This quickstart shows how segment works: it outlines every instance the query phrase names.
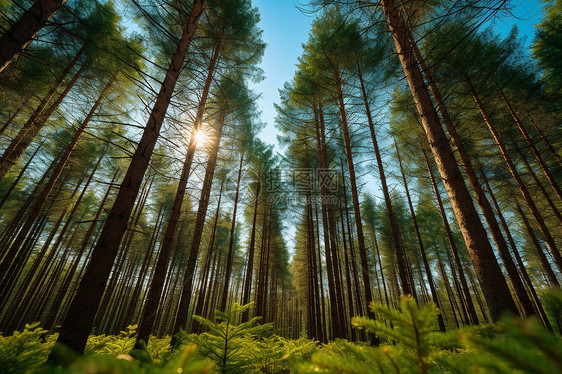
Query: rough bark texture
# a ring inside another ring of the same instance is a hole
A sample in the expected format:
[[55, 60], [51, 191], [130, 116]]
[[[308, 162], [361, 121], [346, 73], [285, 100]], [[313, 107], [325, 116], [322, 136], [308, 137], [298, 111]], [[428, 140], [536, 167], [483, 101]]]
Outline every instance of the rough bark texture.
[[452, 142], [457, 151], [471, 187], [488, 225], [512, 284], [523, 309], [525, 315], [534, 314], [531, 301], [519, 276], [517, 269], [509, 252], [509, 248], [494, 214], [491, 205], [486, 196], [472, 164], [471, 159], [463, 144], [462, 140], [457, 132], [439, 89], [431, 74], [419, 49], [416, 45], [413, 45], [417, 58], [429, 84], [430, 89]]
[[53, 15], [62, 7], [66, 0], [36, 0], [32, 6], [24, 13], [0, 39], [0, 72], [11, 62], [16, 55], [25, 49], [25, 48]]
[[92, 257], [81, 281], [67, 315], [62, 325], [58, 341], [78, 353], [82, 353], [92, 326], [98, 306], [102, 296], [121, 241], [127, 228], [128, 221], [142, 181], [153, 151], [178, 78], [200, 16], [203, 10], [203, 0], [195, 0], [189, 20], [184, 30], [173, 57], [144, 131], [126, 174], [122, 183], [114, 204], [95, 247], [92, 253]]
[[432, 102], [427, 88], [409, 42], [412, 38], [392, 0], [382, 0], [381, 3], [407, 80], [432, 152], [438, 167], [467, 247], [473, 261], [477, 276], [480, 282], [493, 320], [497, 320], [504, 311], [512, 311], [517, 310], [510, 294], [509, 289], [496, 260], [485, 230], [474, 206], [472, 200], [440, 122]]

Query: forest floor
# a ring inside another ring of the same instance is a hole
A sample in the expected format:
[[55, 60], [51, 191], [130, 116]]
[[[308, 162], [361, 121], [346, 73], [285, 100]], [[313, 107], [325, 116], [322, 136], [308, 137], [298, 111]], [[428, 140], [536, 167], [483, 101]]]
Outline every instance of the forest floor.
[[[181, 332], [177, 335], [179, 343], [171, 349], [169, 336], [163, 338], [151, 337], [148, 347], [141, 343], [141, 349], [134, 349], [136, 326], [131, 326], [117, 335], [90, 335], [84, 355], [79, 356], [56, 344], [57, 334], [52, 334], [35, 324], [27, 325], [25, 330], [8, 337], [0, 336], [0, 373], [214, 373], [414, 373], [539, 373], [550, 374], [562, 372], [562, 342], [559, 335], [549, 332], [534, 318], [526, 319], [507, 317], [494, 324], [468, 327], [442, 332], [437, 330], [436, 318], [440, 311], [432, 304], [419, 308], [412, 298], [403, 298], [400, 310], [376, 304], [370, 305], [377, 318], [356, 317], [351, 321], [357, 337], [366, 340], [366, 332], [375, 332], [380, 341], [379, 346], [339, 339], [324, 344], [303, 336], [298, 339], [288, 339], [278, 335], [271, 324], [260, 324], [258, 317], [246, 323], [235, 324], [242, 312], [250, 306], [235, 305], [229, 313], [216, 312], [215, 321], [194, 317], [209, 330], [201, 334], [188, 334]], [[50, 352], [55, 360], [46, 361]]]

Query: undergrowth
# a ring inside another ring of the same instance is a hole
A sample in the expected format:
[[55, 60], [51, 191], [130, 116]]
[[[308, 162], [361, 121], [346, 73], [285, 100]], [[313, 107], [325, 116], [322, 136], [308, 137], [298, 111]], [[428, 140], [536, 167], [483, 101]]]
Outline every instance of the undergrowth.
[[[136, 333], [136, 326], [130, 326], [118, 335], [90, 335], [84, 356], [77, 356], [55, 344], [57, 336], [41, 328], [38, 323], [27, 325], [24, 330], [7, 337], [0, 335], [0, 373], [168, 373], [397, 373], [562, 373], [562, 343], [559, 337], [543, 328], [535, 318], [524, 319], [507, 317], [495, 324], [442, 332], [438, 331], [436, 322], [439, 311], [433, 303], [419, 308], [411, 297], [404, 297], [398, 310], [379, 304], [370, 304], [377, 320], [357, 316], [352, 321], [352, 325], [378, 337], [381, 344], [377, 346], [343, 340], [322, 344], [308, 338], [288, 339], [280, 336], [270, 324], [260, 324], [258, 317], [240, 324], [240, 315], [250, 307], [236, 304], [227, 312], [216, 312], [213, 320], [195, 316], [195, 320], [206, 328], [206, 332], [198, 335], [181, 332], [178, 336], [180, 344], [170, 349], [170, 338], [151, 337], [149, 345], [132, 351]], [[560, 306], [562, 298], [560, 292], [548, 296]], [[52, 350], [57, 359], [57, 365], [47, 362], [47, 356]]]

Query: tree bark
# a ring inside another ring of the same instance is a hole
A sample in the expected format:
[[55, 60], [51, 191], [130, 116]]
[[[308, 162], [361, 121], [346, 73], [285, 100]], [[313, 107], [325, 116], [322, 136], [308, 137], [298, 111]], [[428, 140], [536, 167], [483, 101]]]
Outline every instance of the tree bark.
[[[398, 146], [395, 140], [396, 153], [400, 168], [410, 211], [418, 243], [422, 257], [422, 259], [429, 285], [432, 299], [436, 306], [439, 306], [439, 300], [429, 263], [421, 235], [410, 195], [408, 186]], [[443, 316], [443, 311], [438, 316], [438, 324], [441, 331], [446, 331]]]
[[503, 100], [510, 112], [517, 126], [521, 132], [525, 140], [529, 146], [539, 165], [557, 196], [560, 201], [562, 201], [562, 192], [550, 170], [543, 159], [520, 119], [519, 118], [515, 110], [499, 85], [498, 84], [498, 88], [500, 95], [501, 99]]
[[469, 77], [465, 75], [465, 78], [468, 88], [482, 115], [495, 141], [498, 146], [512, 176], [516, 183], [525, 201], [527, 206], [533, 215], [552, 255], [559, 270], [562, 272], [562, 257], [552, 236], [537, 207], [532, 198], [530, 193], [515, 166], [512, 159], [508, 153], [504, 142], [501, 136], [483, 104], [476, 90]]
[[411, 35], [394, 4], [394, 0], [382, 0], [381, 3], [394, 40], [395, 46], [414, 99], [429, 144], [442, 178], [462, 233], [476, 270], [477, 276], [481, 284], [493, 320], [498, 320], [503, 311], [514, 311], [516, 308], [506, 282], [501, 273], [485, 230], [474, 206], [472, 200], [440, 122], [432, 102], [419, 67], [416, 62], [410, 43]]
[[453, 144], [456, 149], [474, 194], [485, 218], [501, 257], [517, 296], [522, 306], [525, 315], [534, 314], [531, 301], [519, 276], [508, 247], [492, 209], [474, 169], [471, 159], [466, 150], [449, 114], [440, 91], [430, 71], [427, 67], [424, 59], [418, 47], [414, 43], [413, 47], [421, 67], [429, 83], [429, 87], [450, 137]]
[[[184, 30], [173, 57], [144, 131], [121, 186], [114, 204], [95, 247], [92, 253], [92, 257], [79, 286], [62, 326], [58, 341], [78, 353], [83, 352], [102, 296], [121, 241], [125, 232], [132, 209], [153, 151], [180, 72], [203, 9], [203, 0], [195, 0], [190, 14], [189, 21]], [[55, 359], [51, 354], [50, 359]]]
[[0, 159], [0, 180], [4, 179], [4, 178], [9, 171], [17, 162], [27, 148], [45, 125], [48, 120], [77, 82], [86, 66], [82, 65], [69, 82], [61, 94], [57, 98], [54, 103], [49, 106], [45, 111], [43, 111], [33, 120], [33, 115], [26, 123], [9, 145]]
[[35, 0], [34, 4], [22, 15], [0, 39], [0, 72], [8, 66], [16, 55], [22, 52], [38, 33], [46, 24], [49, 19], [63, 6], [66, 0]]
[[[355, 169], [351, 147], [351, 143], [347, 120], [347, 116], [344, 104], [339, 66], [335, 68], [334, 74], [336, 81], [336, 86], [338, 94], [339, 107], [345, 146], [345, 152], [347, 157], [347, 161], [351, 186], [351, 190], [356, 226], [358, 245], [358, 249], [360, 258], [365, 298], [367, 306], [374, 301], [372, 294], [368, 264], [364, 237], [363, 226], [361, 219], [361, 213], [356, 180]], [[367, 312], [370, 318], [375, 318], [374, 313], [367, 307]], [[371, 341], [375, 345], [379, 344], [378, 340], [374, 334]]]
[[194, 228], [192, 242], [183, 280], [183, 286], [177, 315], [175, 321], [173, 331], [172, 346], [175, 346], [176, 342], [175, 334], [182, 329], [186, 329], [192, 292], [193, 280], [197, 260], [201, 243], [202, 234], [208, 207], [214, 173], [216, 165], [222, 131], [224, 123], [225, 114], [223, 109], [219, 115], [216, 139], [216, 144], [214, 145], [208, 160], [200, 198], [198, 210]]

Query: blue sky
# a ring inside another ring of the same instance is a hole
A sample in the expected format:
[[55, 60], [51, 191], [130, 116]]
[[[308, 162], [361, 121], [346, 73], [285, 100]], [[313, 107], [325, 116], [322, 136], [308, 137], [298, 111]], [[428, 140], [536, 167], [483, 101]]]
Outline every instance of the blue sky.
[[[254, 90], [262, 95], [258, 105], [262, 113], [262, 119], [267, 125], [260, 135], [261, 139], [270, 144], [277, 144], [276, 137], [277, 131], [274, 126], [275, 110], [273, 105], [279, 101], [278, 89], [283, 87], [283, 83], [292, 79], [297, 61], [302, 52], [302, 45], [308, 38], [312, 17], [304, 14], [297, 7], [301, 3], [293, 0], [253, 0], [253, 5], [258, 7], [261, 15], [261, 26], [264, 31], [263, 37], [267, 46], [261, 66], [265, 73], [265, 80], [253, 86]], [[534, 32], [534, 25], [538, 23], [542, 15], [542, 5], [539, 0], [513, 0], [512, 4], [515, 8], [512, 15], [496, 22], [493, 27], [502, 34], [507, 34], [513, 25], [517, 23], [521, 35], [527, 35], [527, 43], [531, 43]]]

